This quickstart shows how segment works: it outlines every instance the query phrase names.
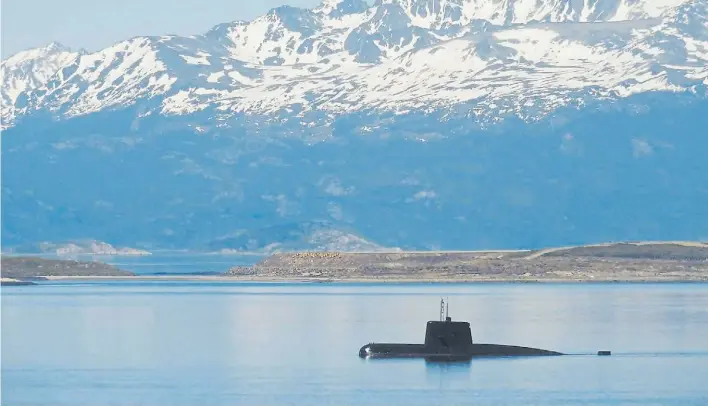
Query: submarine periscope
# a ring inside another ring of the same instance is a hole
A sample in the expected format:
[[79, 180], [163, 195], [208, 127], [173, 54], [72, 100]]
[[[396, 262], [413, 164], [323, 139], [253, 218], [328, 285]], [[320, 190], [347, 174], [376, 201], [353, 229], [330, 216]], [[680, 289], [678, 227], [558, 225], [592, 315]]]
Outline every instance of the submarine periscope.
[[[555, 351], [528, 347], [509, 345], [474, 343], [471, 334], [470, 323], [461, 321], [453, 321], [448, 315], [449, 305], [441, 298], [440, 309], [440, 321], [427, 321], [424, 344], [370, 343], [362, 346], [359, 351], [359, 356], [366, 359], [373, 358], [424, 358], [428, 360], [453, 361], [469, 360], [473, 358], [492, 357], [558, 356], [566, 354]], [[609, 351], [602, 351], [597, 355], [609, 355]]]

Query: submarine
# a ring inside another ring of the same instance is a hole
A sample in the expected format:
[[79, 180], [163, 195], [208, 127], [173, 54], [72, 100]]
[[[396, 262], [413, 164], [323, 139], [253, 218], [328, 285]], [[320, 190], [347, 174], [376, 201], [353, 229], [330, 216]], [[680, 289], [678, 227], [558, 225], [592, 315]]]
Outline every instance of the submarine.
[[[537, 356], [555, 356], [566, 355], [560, 352], [536, 348], [509, 345], [474, 343], [472, 339], [470, 323], [462, 321], [453, 321], [448, 315], [448, 306], [441, 298], [440, 321], [427, 321], [424, 344], [370, 343], [362, 346], [359, 351], [359, 357], [364, 358], [424, 358], [431, 361], [464, 361], [484, 357], [514, 357]], [[602, 351], [597, 355], [609, 355], [609, 351]]]

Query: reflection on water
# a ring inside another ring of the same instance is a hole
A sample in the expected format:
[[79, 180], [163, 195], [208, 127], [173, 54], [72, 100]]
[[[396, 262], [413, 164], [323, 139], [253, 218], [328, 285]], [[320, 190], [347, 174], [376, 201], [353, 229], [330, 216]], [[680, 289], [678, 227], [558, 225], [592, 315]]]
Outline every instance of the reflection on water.
[[425, 360], [426, 383], [430, 386], [442, 391], [443, 390], [452, 388], [456, 385], [461, 383], [463, 385], [470, 380], [472, 364], [471, 360], [467, 361], [445, 362]]
[[[173, 405], [390, 404], [420, 405], [473, 403], [484, 405], [513, 404], [569, 405], [646, 404], [705, 405], [708, 394], [704, 379], [708, 371], [708, 284], [638, 285], [571, 285], [293, 284], [167, 282], [64, 282], [2, 288], [2, 392], [4, 404], [104, 405], [113, 404]], [[610, 357], [586, 355], [495, 360], [486, 358], [465, 363], [444, 363], [421, 360], [361, 360], [358, 349], [369, 341], [423, 343], [426, 321], [438, 319], [440, 296], [450, 297], [450, 317], [470, 321], [474, 341], [546, 348], [574, 354], [594, 354], [601, 349], [613, 350]]]

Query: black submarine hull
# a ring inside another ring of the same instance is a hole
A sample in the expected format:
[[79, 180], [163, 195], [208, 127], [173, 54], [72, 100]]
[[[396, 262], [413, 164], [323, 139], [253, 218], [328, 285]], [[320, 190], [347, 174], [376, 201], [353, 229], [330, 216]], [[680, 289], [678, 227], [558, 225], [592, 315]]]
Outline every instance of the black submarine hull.
[[375, 343], [370, 343], [361, 347], [358, 355], [363, 358], [424, 358], [430, 360], [468, 360], [473, 358], [494, 357], [513, 357], [552, 356], [565, 355], [559, 352], [542, 349], [521, 346], [493, 344], [479, 344], [473, 342], [469, 323], [457, 321], [453, 322], [448, 316], [445, 321], [429, 321], [426, 327], [425, 342], [421, 344]]
[[359, 352], [360, 358], [422, 358], [438, 360], [462, 360], [474, 358], [497, 357], [553, 356], [565, 355], [559, 352], [535, 348], [509, 345], [487, 344], [471, 344], [462, 348], [458, 348], [453, 351], [445, 351], [440, 348], [430, 347], [423, 344], [405, 344], [373, 343], [362, 346]]

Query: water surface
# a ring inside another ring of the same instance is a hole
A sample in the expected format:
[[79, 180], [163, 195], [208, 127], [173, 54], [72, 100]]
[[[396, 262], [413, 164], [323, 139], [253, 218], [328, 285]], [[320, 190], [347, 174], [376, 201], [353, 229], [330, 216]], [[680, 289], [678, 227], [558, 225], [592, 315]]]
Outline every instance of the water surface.
[[[358, 405], [690, 405], [708, 405], [708, 284], [344, 284], [200, 282], [101, 282], [50, 282], [34, 286], [2, 287], [2, 402], [9, 405], [309, 405], [313, 404]], [[369, 341], [423, 342], [425, 321], [437, 319], [440, 296], [449, 297], [451, 317], [471, 321], [474, 341], [533, 346], [575, 354], [565, 357], [488, 360], [475, 360], [468, 364], [429, 364], [422, 360], [360, 360], [358, 349]], [[588, 356], [606, 348], [613, 351], [612, 357]]]

